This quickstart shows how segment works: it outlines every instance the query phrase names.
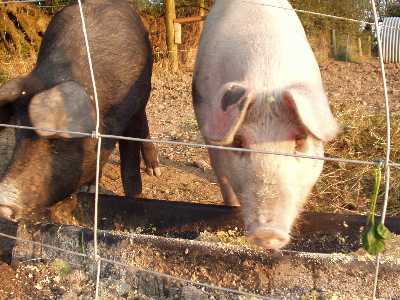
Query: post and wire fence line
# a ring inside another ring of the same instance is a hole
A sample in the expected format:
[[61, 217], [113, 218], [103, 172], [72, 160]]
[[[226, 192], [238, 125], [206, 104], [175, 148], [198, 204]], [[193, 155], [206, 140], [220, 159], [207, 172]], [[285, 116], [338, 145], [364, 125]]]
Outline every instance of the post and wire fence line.
[[[270, 7], [286, 10], [294, 11], [300, 13], [329, 18], [346, 21], [349, 22], [353, 22], [362, 24], [375, 26], [375, 22], [370, 22], [363, 20], [345, 17], [313, 11], [311, 11], [300, 9], [284, 7], [276, 5], [263, 3], [253, 0], [242, 0], [242, 2], [255, 5]], [[0, 4], [15, 4], [22, 3], [20, 4], [27, 3], [36, 3], [45, 2], [42, 0], [2, 0]], [[388, 28], [400, 30], [398, 27], [393, 27], [385, 25], [382, 25], [381, 28]], [[64, 7], [67, 5], [51, 6], [40, 5], [40, 7]], [[166, 53], [171, 51], [161, 51], [158, 53]], [[230, 1], [228, 0], [222, 0], [225, 1]], [[177, 51], [182, 51], [181, 49]]]
[[[254, 296], [263, 299], [268, 299], [264, 296], [216, 286], [210, 284], [195, 282], [163, 273], [131, 266], [130, 265], [106, 258], [100, 256], [98, 250], [98, 206], [99, 190], [100, 168], [100, 158], [102, 143], [102, 139], [112, 139], [175, 145], [180, 145], [199, 148], [208, 148], [232, 151], [254, 153], [268, 155], [274, 155], [347, 163], [347, 164], [372, 165], [385, 169], [385, 182], [383, 207], [381, 215], [382, 225], [385, 221], [389, 197], [390, 179], [390, 167], [400, 168], [400, 163], [390, 161], [391, 147], [390, 108], [389, 97], [382, 51], [382, 43], [380, 35], [381, 26], [379, 26], [377, 10], [374, 0], [370, 0], [374, 18], [374, 22], [370, 22], [316, 12], [277, 6], [272, 4], [268, 4], [250, 0], [242, 0], [242, 2], [256, 5], [273, 7], [278, 9], [293, 10], [297, 12], [346, 21], [375, 26], [377, 38], [379, 54], [379, 60], [383, 83], [386, 121], [387, 130], [386, 135], [386, 145], [385, 158], [380, 160], [357, 160], [334, 157], [312, 156], [296, 153], [282, 153], [240, 148], [176, 141], [153, 139], [146, 139], [104, 134], [99, 131], [100, 120], [99, 109], [99, 102], [94, 71], [91, 57], [90, 44], [90, 37], [87, 32], [83, 8], [81, 0], [77, 0], [79, 7], [90, 73], [96, 109], [96, 128], [92, 133], [64, 131], [45, 128], [40, 128], [7, 124], [0, 124], [0, 127], [4, 127], [27, 130], [35, 130], [52, 132], [57, 133], [67, 133], [97, 139], [96, 176], [95, 203], [93, 234], [94, 234], [94, 251], [93, 256], [73, 251], [34, 241], [23, 239], [0, 232], [0, 236], [18, 241], [36, 244], [51, 249], [90, 259], [92, 259], [96, 265], [96, 287], [95, 296], [97, 300], [99, 295], [101, 268], [101, 263], [104, 262], [119, 265], [130, 269], [139, 270], [150, 274], [183, 282], [236, 294], [248, 296]], [[376, 265], [373, 290], [373, 299], [376, 298], [379, 274], [380, 258], [379, 253], [376, 257]], [[16, 1], [2, 1], [0, 4], [35, 3], [44, 2], [39, 0], [20, 0]], [[167, 51], [160, 52], [155, 53], [166, 53]], [[190, 51], [188, 50], [177, 50], [180, 51]]]

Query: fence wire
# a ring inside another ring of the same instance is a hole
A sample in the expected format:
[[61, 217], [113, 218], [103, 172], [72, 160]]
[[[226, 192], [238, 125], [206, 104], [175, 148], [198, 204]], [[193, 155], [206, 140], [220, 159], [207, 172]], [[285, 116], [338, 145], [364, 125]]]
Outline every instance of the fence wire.
[[[378, 16], [375, 3], [375, 0], [371, 0], [371, 4], [373, 11], [375, 24], [377, 32], [377, 36], [379, 55], [379, 59], [382, 77], [384, 90], [385, 109], [387, 130], [386, 145], [385, 172], [385, 187], [384, 202], [381, 216], [381, 223], [384, 224], [385, 222], [387, 207], [389, 198], [390, 178], [390, 167], [388, 163], [390, 159], [391, 149], [391, 132], [390, 115], [390, 111], [388, 91], [386, 77], [384, 62], [383, 58], [382, 43], [380, 33], [380, 29], [378, 25]], [[376, 262], [374, 283], [373, 288], [373, 299], [376, 299], [376, 295], [378, 286], [379, 271], [380, 263], [380, 258], [381, 254], [379, 252], [376, 257]]]
[[[358, 23], [366, 25], [375, 25], [375, 23], [357, 19], [329, 14], [318, 12], [299, 9], [284, 7], [276, 5], [264, 3], [248, 0], [243, 0], [241, 2], [255, 5], [271, 7], [286, 10], [291, 10], [300, 13], [329, 18], [346, 21]], [[29, 3], [36, 3], [45, 2], [42, 0], [3, 0], [0, 4], [8, 4]], [[67, 5], [53, 6], [45, 6], [40, 5], [40, 7], [64, 7]], [[387, 28], [398, 29], [397, 27], [393, 27], [385, 26]], [[226, 1], [231, 1], [229, 0], [223, 0]]]
[[[382, 43], [380, 35], [380, 30], [385, 26], [379, 26], [378, 17], [374, 0], [370, 0], [374, 16], [374, 22], [368, 22], [361, 20], [310, 11], [277, 6], [272, 4], [262, 3], [256, 1], [244, 0], [241, 2], [257, 5], [273, 7], [279, 9], [294, 10], [295, 12], [359, 23], [372, 25], [376, 28], [378, 44], [380, 65], [384, 88], [385, 109], [387, 126], [386, 147], [385, 159], [373, 161], [356, 160], [341, 158], [312, 156], [295, 153], [282, 153], [240, 148], [191, 143], [175, 141], [171, 141], [152, 139], [144, 139], [113, 135], [101, 134], [99, 131], [100, 117], [99, 110], [99, 102], [89, 43], [90, 38], [87, 33], [84, 13], [81, 0], [78, 1], [84, 36], [88, 62], [89, 65], [96, 108], [96, 127], [94, 132], [90, 133], [65, 131], [42, 128], [4, 124], [0, 124], [0, 127], [9, 127], [18, 129], [48, 131], [58, 133], [70, 133], [86, 137], [94, 138], [98, 140], [96, 163], [96, 188], [95, 193], [94, 236], [94, 257], [89, 257], [84, 254], [29, 240], [22, 239], [9, 235], [0, 232], [0, 236], [19, 241], [38, 245], [78, 256], [85, 257], [93, 260], [97, 267], [96, 278], [96, 299], [98, 299], [100, 282], [101, 262], [105, 262], [120, 265], [127, 268], [143, 271], [154, 275], [168, 278], [187, 283], [237, 294], [247, 296], [257, 297], [263, 299], [267, 299], [266, 297], [240, 291], [218, 287], [212, 285], [190, 281], [170, 275], [149, 270], [133, 267], [123, 263], [101, 257], [98, 253], [98, 243], [97, 239], [98, 229], [97, 223], [98, 219], [99, 177], [100, 171], [100, 159], [102, 138], [134, 141], [187, 146], [253, 153], [269, 155], [276, 155], [337, 162], [352, 164], [384, 166], [385, 170], [385, 194], [381, 222], [385, 222], [389, 194], [390, 182], [390, 167], [400, 168], [400, 163], [390, 162], [391, 133], [390, 122], [390, 107], [385, 70], [383, 61], [382, 50]], [[380, 259], [380, 255], [376, 256], [376, 266], [373, 293], [373, 299], [375, 299], [377, 290], [379, 274]], [[36, 0], [19, 0], [17, 1], [2, 1], [0, 4], [33, 3], [39, 3], [44, 1]]]
[[[360, 160], [335, 157], [316, 156], [301, 154], [259, 150], [247, 148], [241, 148], [222, 146], [207, 144], [195, 143], [178, 141], [157, 139], [137, 138], [124, 136], [105, 134], [98, 133], [97, 137], [107, 139], [125, 140], [129, 141], [149, 143], [170, 145], [185, 146], [195, 148], [200, 148], [222, 150], [237, 152], [252, 153], [257, 154], [272, 155], [292, 157], [307, 159], [320, 160], [331, 162], [333, 162], [359, 165], [382, 166], [386, 163], [384, 159], [370, 160]], [[0, 127], [30, 130], [51, 132], [56, 133], [69, 133], [85, 137], [96, 138], [95, 132], [89, 133], [74, 131], [67, 131], [44, 128], [8, 124], [0, 123]], [[388, 165], [391, 167], [400, 168], [400, 163], [389, 161]]]
[[[242, 2], [250, 4], [262, 6], [275, 8], [280, 9], [294, 11], [299, 13], [323, 17], [339, 20], [350, 22], [358, 23], [364, 25], [368, 25], [375, 26], [375, 22], [371, 22], [363, 20], [346, 17], [329, 14], [313, 11], [304, 10], [300, 9], [284, 7], [276, 5], [264, 3], [248, 0], [242, 0]], [[35, 3], [45, 2], [42, 0], [3, 0], [0, 4]], [[400, 30], [400, 28], [386, 25], [377, 25], [376, 28], [380, 27], [380, 28]], [[68, 5], [50, 6], [40, 5], [40, 7], [45, 8], [62, 8]], [[174, 51], [167, 51], [159, 53], [172, 52], [176, 52]], [[229, 0], [223, 0], [226, 1], [231, 1]]]
[[[242, 0], [243, 3], [246, 3], [255, 5], [266, 6], [280, 9], [289, 10], [293, 10], [297, 12], [302, 13], [318, 16], [330, 18], [337, 19], [345, 21], [354, 22], [363, 24], [367, 24], [374, 25], [374, 23], [356, 19], [344, 17], [328, 14], [312, 11], [283, 7], [276, 5], [264, 3], [261, 3], [256, 1], [246, 0]], [[8, 0], [10, 1], [5, 0], [0, 3], [2, 4], [6, 4], [27, 3], [36, 3], [45, 2], [42, 0]], [[231, 1], [229, 0], [224, 0], [227, 1]]]
[[90, 74], [93, 88], [94, 98], [96, 109], [96, 125], [94, 134], [96, 139], [98, 140], [97, 145], [96, 168], [95, 188], [94, 223], [94, 258], [97, 264], [96, 286], [95, 299], [98, 299], [99, 294], [101, 263], [100, 257], [98, 253], [98, 241], [97, 237], [98, 223], [98, 202], [99, 192], [100, 164], [101, 152], [102, 140], [100, 136], [99, 137], [100, 118], [99, 101], [97, 91], [96, 83], [91, 56], [90, 48], [84, 13], [81, 0], [78, 0], [80, 15], [82, 23], [82, 28], [84, 36], [88, 62], [90, 70]]

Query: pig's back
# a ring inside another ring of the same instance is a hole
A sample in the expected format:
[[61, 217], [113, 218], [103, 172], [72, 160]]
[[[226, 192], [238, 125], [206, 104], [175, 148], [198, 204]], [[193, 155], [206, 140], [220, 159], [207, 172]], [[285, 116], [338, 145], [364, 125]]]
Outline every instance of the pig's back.
[[[199, 48], [196, 69], [196, 86], [201, 94], [215, 95], [219, 87], [230, 81], [243, 81], [256, 90], [277, 90], [300, 80], [320, 84], [320, 73], [312, 51], [308, 43], [302, 26], [298, 18], [287, 1], [274, 0], [266, 1], [232, 1], [219, 0], [215, 5], [208, 17], [202, 37], [202, 41]], [[205, 101], [212, 101], [212, 97], [206, 97]]]
[[[131, 116], [145, 106], [151, 85], [152, 54], [148, 34], [139, 17], [124, 0], [88, 0], [83, 2], [85, 20], [100, 108], [100, 113], [102, 118], [103, 132], [114, 134], [121, 134]], [[73, 80], [84, 86], [93, 99], [93, 89], [79, 9], [77, 4], [66, 8], [54, 16], [47, 31], [38, 55], [38, 62], [34, 72], [49, 88], [64, 81]]]

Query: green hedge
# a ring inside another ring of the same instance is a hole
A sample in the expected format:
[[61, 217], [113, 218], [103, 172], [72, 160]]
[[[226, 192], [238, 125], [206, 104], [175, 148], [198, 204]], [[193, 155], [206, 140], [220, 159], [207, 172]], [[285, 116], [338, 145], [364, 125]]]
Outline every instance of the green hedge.
[[[359, 20], [365, 20], [366, 13], [370, 8], [369, 0], [290, 0], [294, 8], [303, 10], [316, 12]], [[318, 34], [322, 31], [329, 31], [333, 28], [342, 33], [353, 33], [353, 34], [361, 29], [360, 23], [351, 22], [343, 20], [334, 19], [328, 17], [316, 16], [304, 13], [298, 13], [301, 20], [306, 31], [311, 34]]]

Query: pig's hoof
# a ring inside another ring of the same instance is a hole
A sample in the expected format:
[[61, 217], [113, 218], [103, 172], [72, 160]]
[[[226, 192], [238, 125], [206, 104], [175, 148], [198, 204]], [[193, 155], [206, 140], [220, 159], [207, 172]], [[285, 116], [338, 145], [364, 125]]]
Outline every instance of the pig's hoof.
[[156, 148], [152, 144], [151, 146], [147, 146], [142, 148], [142, 155], [145, 166], [145, 172], [150, 176], [157, 176], [157, 177], [161, 176], [161, 170], [159, 164], [159, 160]]
[[278, 229], [268, 228], [260, 228], [250, 233], [249, 238], [252, 241], [257, 245], [262, 247], [266, 249], [277, 250], [282, 248], [287, 245], [290, 240], [290, 235], [285, 232]]
[[158, 162], [156, 162], [156, 163], [148, 165], [146, 165], [145, 171], [149, 176], [153, 176], [160, 177], [161, 175], [161, 169], [158, 164]]
[[14, 218], [14, 212], [10, 207], [6, 206], [0, 206], [0, 218], [2, 218], [6, 219], [10, 221], [16, 222], [16, 220]]

